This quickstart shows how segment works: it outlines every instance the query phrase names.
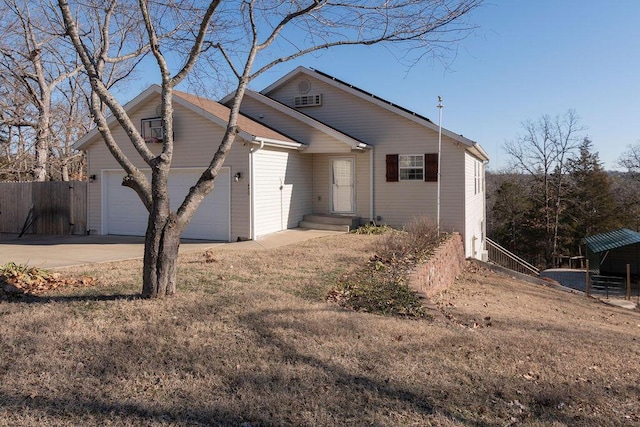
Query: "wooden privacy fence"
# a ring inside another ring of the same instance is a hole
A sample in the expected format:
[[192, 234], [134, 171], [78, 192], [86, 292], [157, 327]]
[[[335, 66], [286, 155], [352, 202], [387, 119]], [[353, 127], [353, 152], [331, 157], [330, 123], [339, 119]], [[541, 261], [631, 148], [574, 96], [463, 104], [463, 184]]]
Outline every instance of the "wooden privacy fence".
[[76, 181], [53, 181], [49, 182], [0, 182], [0, 233], [55, 234], [85, 234], [87, 227], [87, 183]]

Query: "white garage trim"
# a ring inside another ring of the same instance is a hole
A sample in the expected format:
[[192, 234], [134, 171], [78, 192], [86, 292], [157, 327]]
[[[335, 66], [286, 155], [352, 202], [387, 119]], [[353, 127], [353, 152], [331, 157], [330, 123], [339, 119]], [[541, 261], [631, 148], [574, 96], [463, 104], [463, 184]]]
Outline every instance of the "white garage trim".
[[[137, 195], [132, 189], [120, 186], [125, 172], [120, 169], [103, 169], [101, 173], [102, 203], [101, 216], [101, 234], [145, 235], [149, 215]], [[222, 167], [218, 175], [214, 189], [203, 201], [181, 236], [185, 238], [224, 241], [230, 241], [231, 229], [231, 192], [230, 167]], [[176, 210], [182, 202], [189, 188], [194, 185], [202, 172], [202, 168], [176, 168], [171, 170], [169, 180], [168, 187], [172, 210]], [[145, 175], [150, 176], [150, 170], [142, 170]]]
[[261, 150], [253, 153], [254, 167], [254, 209], [255, 215], [254, 224], [256, 237], [287, 229], [291, 200], [292, 188], [293, 184], [287, 181], [287, 169], [290, 151]]

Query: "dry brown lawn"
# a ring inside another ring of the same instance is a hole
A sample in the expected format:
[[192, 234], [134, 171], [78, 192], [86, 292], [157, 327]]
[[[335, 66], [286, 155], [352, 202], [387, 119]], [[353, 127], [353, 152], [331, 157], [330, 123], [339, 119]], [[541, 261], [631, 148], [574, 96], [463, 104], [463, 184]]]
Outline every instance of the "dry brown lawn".
[[585, 297], [521, 282], [482, 269], [471, 268], [435, 302], [450, 320], [446, 322], [392, 318], [348, 311], [325, 302], [325, 296], [339, 275], [362, 264], [372, 255], [377, 236], [342, 235], [322, 238], [270, 251], [238, 251], [230, 245], [209, 253], [193, 253], [182, 257], [177, 297], [158, 301], [138, 299], [140, 261], [130, 261], [65, 270], [66, 275], [92, 275], [100, 281], [95, 287], [64, 289], [30, 301], [0, 302], [0, 425], [115, 425], [230, 425], [234, 426], [293, 425], [580, 426], [640, 425], [640, 312], [610, 307]]

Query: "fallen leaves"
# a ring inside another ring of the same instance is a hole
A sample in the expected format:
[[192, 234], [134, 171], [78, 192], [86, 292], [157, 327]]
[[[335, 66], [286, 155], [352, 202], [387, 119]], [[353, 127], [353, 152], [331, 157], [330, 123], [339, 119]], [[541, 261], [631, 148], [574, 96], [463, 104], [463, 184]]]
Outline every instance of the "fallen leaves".
[[37, 295], [64, 287], [84, 287], [93, 285], [97, 282], [95, 278], [88, 276], [81, 276], [80, 278], [64, 277], [58, 273], [52, 273], [47, 270], [35, 267], [31, 267], [10, 262], [0, 267], [0, 299], [16, 298], [27, 295]]

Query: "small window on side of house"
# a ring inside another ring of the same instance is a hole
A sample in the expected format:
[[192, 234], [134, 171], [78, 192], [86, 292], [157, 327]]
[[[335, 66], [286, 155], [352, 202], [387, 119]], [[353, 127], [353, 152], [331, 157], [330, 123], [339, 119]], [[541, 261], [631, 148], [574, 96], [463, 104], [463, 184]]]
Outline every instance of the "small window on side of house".
[[149, 118], [141, 120], [142, 135], [146, 142], [161, 142], [164, 138], [164, 132], [161, 118], [157, 117], [158, 118]]
[[411, 180], [424, 181], [424, 155], [399, 155], [399, 177], [401, 181], [407, 180]]

